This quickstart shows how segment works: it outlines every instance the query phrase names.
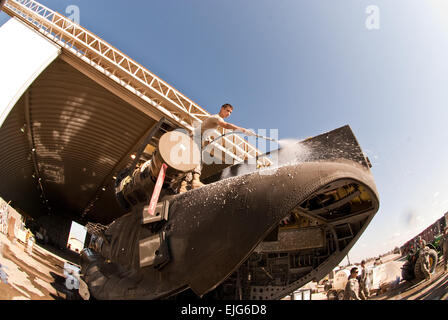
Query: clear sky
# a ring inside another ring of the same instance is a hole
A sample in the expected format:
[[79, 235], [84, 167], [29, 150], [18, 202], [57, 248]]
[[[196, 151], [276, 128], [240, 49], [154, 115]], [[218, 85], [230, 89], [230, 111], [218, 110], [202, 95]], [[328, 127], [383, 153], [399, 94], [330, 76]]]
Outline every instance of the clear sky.
[[[159, 76], [212, 114], [226, 101], [236, 106], [229, 122], [253, 129], [279, 129], [279, 138], [306, 138], [349, 124], [365, 153], [369, 156], [380, 197], [380, 209], [368, 228], [349, 254], [352, 262], [388, 251], [410, 239], [448, 211], [448, 170], [446, 164], [448, 158], [446, 122], [448, 118], [448, 5], [445, 0], [243, 0], [152, 0], [148, 1], [88, 0], [40, 0], [43, 4], [70, 17], [73, 13], [68, 6], [77, 6], [81, 25], [98, 35]], [[0, 23], [4, 23], [8, 16], [1, 12]], [[375, 6], [373, 12], [367, 9], [371, 5]]]

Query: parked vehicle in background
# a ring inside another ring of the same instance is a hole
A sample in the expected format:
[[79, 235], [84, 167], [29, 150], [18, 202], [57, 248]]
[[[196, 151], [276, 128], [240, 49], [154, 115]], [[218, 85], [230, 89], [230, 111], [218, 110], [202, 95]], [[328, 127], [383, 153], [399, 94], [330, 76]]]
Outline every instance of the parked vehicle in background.
[[343, 300], [344, 298], [344, 292], [348, 279], [350, 275], [350, 271], [349, 270], [354, 266], [350, 266], [350, 267], [336, 271], [330, 288], [326, 287], [328, 288], [327, 296], [328, 300]]
[[439, 235], [434, 238], [434, 240], [428, 244], [423, 248], [418, 250], [411, 250], [408, 254], [406, 258], [406, 262], [402, 268], [402, 279], [409, 281], [416, 279], [417, 280], [422, 280], [426, 277], [423, 269], [423, 265], [425, 257], [424, 254], [428, 254], [429, 264], [429, 273], [434, 275], [439, 255], [441, 255], [441, 250], [440, 243], [441, 235]]

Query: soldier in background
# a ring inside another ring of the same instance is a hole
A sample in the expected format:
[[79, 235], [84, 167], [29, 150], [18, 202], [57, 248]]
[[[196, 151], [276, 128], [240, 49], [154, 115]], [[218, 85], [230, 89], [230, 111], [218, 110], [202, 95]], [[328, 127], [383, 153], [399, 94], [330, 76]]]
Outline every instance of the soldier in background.
[[367, 285], [367, 271], [365, 265], [365, 260], [362, 260], [361, 263], [361, 273], [359, 277], [359, 295], [362, 300], [366, 300], [368, 299], [370, 294]]
[[422, 266], [422, 270], [426, 280], [431, 280], [430, 264], [429, 255], [429, 248], [425, 247], [424, 246], [422, 250], [421, 248], [420, 254], [424, 256]]
[[423, 256], [422, 271], [425, 276], [426, 281], [431, 279], [430, 267], [429, 254], [429, 249], [426, 245], [426, 241], [420, 236], [419, 235], [417, 242], [417, 250], [419, 254]]
[[410, 255], [414, 255], [416, 251], [415, 248], [415, 243], [411, 243], [413, 244], [410, 244], [410, 246], [408, 254]]
[[420, 250], [425, 248], [426, 246], [426, 241], [424, 239], [423, 240], [421, 236], [418, 237], [417, 246], [417, 250]]
[[350, 275], [345, 288], [344, 295], [344, 300], [361, 300], [358, 294], [359, 292], [359, 283], [357, 278], [358, 276], [358, 269], [355, 267], [350, 270]]

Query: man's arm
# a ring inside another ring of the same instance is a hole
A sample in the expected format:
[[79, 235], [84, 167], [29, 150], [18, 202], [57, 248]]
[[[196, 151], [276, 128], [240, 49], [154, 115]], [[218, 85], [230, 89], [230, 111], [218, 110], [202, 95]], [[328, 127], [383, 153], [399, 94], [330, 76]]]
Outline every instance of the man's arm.
[[218, 125], [223, 128], [228, 129], [240, 131], [246, 134], [250, 135], [254, 135], [254, 132], [251, 131], [241, 127], [235, 125], [224, 121], [219, 119], [218, 121]]

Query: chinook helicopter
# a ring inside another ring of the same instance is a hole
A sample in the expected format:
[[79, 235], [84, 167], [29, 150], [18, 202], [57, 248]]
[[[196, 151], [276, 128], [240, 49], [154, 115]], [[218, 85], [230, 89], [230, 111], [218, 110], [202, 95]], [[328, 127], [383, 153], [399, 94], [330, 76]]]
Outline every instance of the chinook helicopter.
[[[366, 228], [379, 208], [379, 199], [368, 159], [363, 153], [350, 127], [345, 126], [333, 131], [299, 141], [265, 155], [276, 159], [275, 165], [263, 169], [249, 161], [229, 166], [208, 177], [203, 187], [180, 194], [173, 192], [162, 176], [174, 177], [193, 169], [196, 164], [177, 164], [171, 161], [172, 151], [181, 140], [188, 141], [189, 137], [181, 137], [173, 131], [166, 132], [157, 139], [157, 146], [150, 159], [141, 156], [146, 145], [142, 146], [139, 156], [143, 161], [136, 159], [131, 167], [126, 169], [116, 183], [116, 199], [129, 212], [108, 225], [88, 224], [88, 231], [91, 235], [89, 248], [82, 250], [82, 279], [92, 298], [99, 299], [176, 299], [193, 296], [216, 299], [251, 299], [255, 300], [280, 299], [312, 280], [317, 281], [325, 276], [343, 259]], [[176, 148], [198, 152], [199, 148], [192, 141], [189, 147]], [[156, 127], [147, 140], [153, 139]]]
[[[347, 126], [283, 147], [264, 155], [277, 160], [266, 168], [248, 160], [232, 165], [221, 164], [202, 168], [204, 187], [178, 194], [170, 184], [197, 165], [196, 161], [178, 163], [170, 158], [173, 148], [194, 155], [200, 151], [193, 143], [177, 143], [175, 126], [192, 126], [193, 120], [205, 118], [209, 114], [171, 86], [97, 36], [54, 11], [34, 1], [9, 0], [1, 9], [15, 18], [2, 26], [1, 35], [9, 45], [2, 50], [5, 70], [11, 70], [16, 78], [5, 77], [8, 88], [2, 98], [0, 125], [1, 148], [0, 153], [0, 194], [34, 216], [46, 218], [54, 237], [66, 234], [64, 224], [57, 224], [57, 218], [88, 219], [89, 245], [81, 254], [81, 296], [97, 299], [179, 299], [192, 296], [216, 299], [280, 299], [310, 281], [323, 278], [343, 259], [368, 226], [379, 207], [379, 199], [368, 159], [363, 153], [351, 129]], [[148, 130], [149, 134], [131, 165], [116, 177], [116, 172], [129, 161], [128, 157]], [[174, 126], [158, 120], [169, 114]], [[32, 50], [33, 60], [22, 54]], [[21, 41], [9, 41], [11, 35]], [[115, 183], [115, 193], [109, 191]]]

